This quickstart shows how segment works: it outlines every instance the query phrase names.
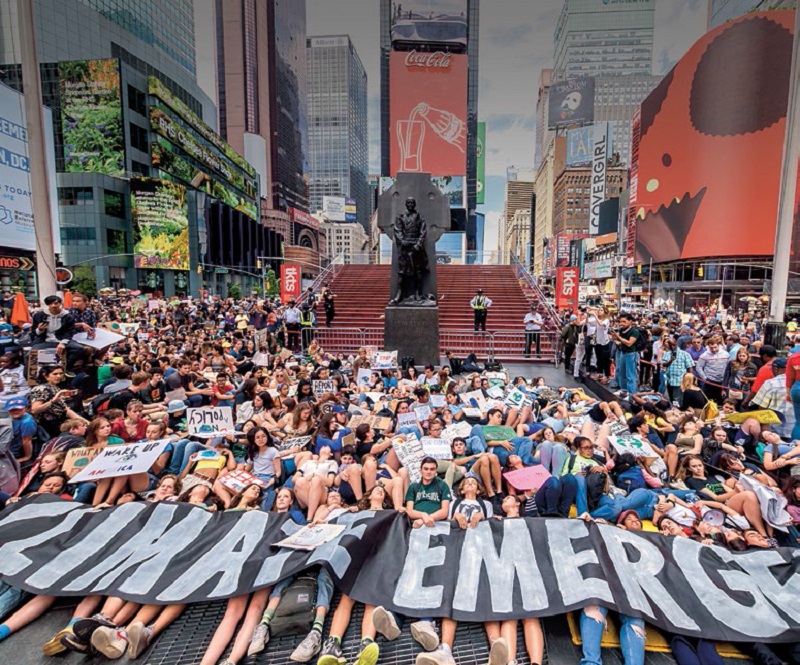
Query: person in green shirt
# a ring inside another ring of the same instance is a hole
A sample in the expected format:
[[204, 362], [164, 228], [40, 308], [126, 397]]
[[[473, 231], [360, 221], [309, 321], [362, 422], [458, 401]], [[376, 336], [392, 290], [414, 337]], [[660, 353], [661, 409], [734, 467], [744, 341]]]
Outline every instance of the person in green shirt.
[[417, 528], [424, 526], [433, 526], [434, 522], [448, 519], [450, 503], [452, 496], [450, 489], [446, 483], [437, 477], [438, 462], [429, 456], [422, 460], [420, 471], [422, 477], [420, 482], [416, 482], [411, 484], [406, 494], [406, 503], [407, 515], [412, 521], [412, 527]]

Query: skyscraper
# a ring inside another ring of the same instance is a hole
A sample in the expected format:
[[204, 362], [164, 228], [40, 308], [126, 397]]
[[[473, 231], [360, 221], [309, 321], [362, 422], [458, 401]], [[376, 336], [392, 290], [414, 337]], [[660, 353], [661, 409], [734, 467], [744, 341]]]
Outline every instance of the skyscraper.
[[553, 69], [540, 69], [537, 99], [536, 116], [536, 128], [534, 169], [538, 169], [543, 157], [546, 147], [552, 139], [552, 131], [547, 128], [548, 115], [549, 89], [553, 79]]
[[797, 9], [797, 0], [709, 0], [707, 29], [710, 30], [725, 22], [751, 12], [779, 9]]
[[368, 161], [367, 75], [353, 44], [348, 36], [311, 37], [307, 40], [309, 156], [309, 195], [311, 212], [322, 210], [323, 196], [355, 198], [357, 221], [368, 234], [371, 209], [369, 198]]
[[512, 167], [507, 168], [506, 195], [505, 208], [501, 236], [502, 260], [505, 264], [510, 262], [510, 251], [519, 254], [522, 248], [526, 248], [530, 245], [532, 203], [535, 186], [536, 170], [526, 168]]

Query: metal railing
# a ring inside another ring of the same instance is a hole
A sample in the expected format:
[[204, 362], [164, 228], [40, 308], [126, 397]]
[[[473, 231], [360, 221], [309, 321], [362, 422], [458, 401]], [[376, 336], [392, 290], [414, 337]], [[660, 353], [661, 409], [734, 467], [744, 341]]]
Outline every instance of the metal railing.
[[[484, 252], [468, 251], [459, 252], [443, 251], [436, 251], [437, 265], [499, 265], [503, 263], [500, 252], [493, 250]], [[344, 265], [390, 265], [392, 261], [392, 250], [382, 250], [378, 249], [373, 251], [356, 251], [344, 252], [337, 256]]]
[[[314, 281], [311, 286], [312, 294], [317, 294], [321, 289], [324, 284], [332, 282], [336, 274], [343, 264], [343, 253], [333, 258], [329, 264], [322, 270]], [[300, 298], [298, 305], [299, 307], [308, 299], [308, 292], [304, 291]]]
[[[439, 338], [439, 348], [442, 355], [448, 350], [462, 354], [475, 353], [481, 361], [489, 359], [550, 362], [557, 363], [560, 337], [559, 331], [542, 331], [539, 337], [539, 353], [536, 353], [535, 337], [532, 341], [530, 354], [526, 356], [526, 333], [522, 331], [486, 331], [440, 329]], [[357, 352], [361, 346], [383, 348], [384, 332], [383, 328], [363, 328], [321, 327], [315, 329], [315, 339], [326, 352], [349, 354]]]
[[515, 269], [518, 279], [523, 280], [534, 293], [537, 299], [546, 312], [550, 323], [557, 331], [559, 328], [559, 323], [560, 319], [556, 311], [547, 301], [546, 296], [539, 286], [535, 279], [517, 255], [511, 252], [511, 261], [512, 265]]

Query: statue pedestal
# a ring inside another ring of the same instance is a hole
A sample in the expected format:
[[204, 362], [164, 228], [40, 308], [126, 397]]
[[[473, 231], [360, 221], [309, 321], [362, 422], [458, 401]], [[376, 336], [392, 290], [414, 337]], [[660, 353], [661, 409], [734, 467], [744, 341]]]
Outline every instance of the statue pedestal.
[[439, 341], [439, 314], [437, 306], [425, 307], [406, 307], [400, 306], [388, 306], [385, 310], [385, 316], [384, 349], [391, 351], [398, 349], [398, 365], [403, 357], [409, 356], [413, 357], [417, 366], [428, 364], [438, 366], [440, 362]]

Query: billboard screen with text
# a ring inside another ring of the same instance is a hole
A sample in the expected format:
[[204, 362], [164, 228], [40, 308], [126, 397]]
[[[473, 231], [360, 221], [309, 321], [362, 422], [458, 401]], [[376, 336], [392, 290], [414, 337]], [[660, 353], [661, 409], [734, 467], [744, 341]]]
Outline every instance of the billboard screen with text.
[[467, 125], [467, 56], [440, 52], [428, 53], [410, 51], [406, 52], [392, 52], [390, 56], [390, 86], [391, 176], [395, 177], [398, 172], [427, 172], [435, 176], [466, 175]]

